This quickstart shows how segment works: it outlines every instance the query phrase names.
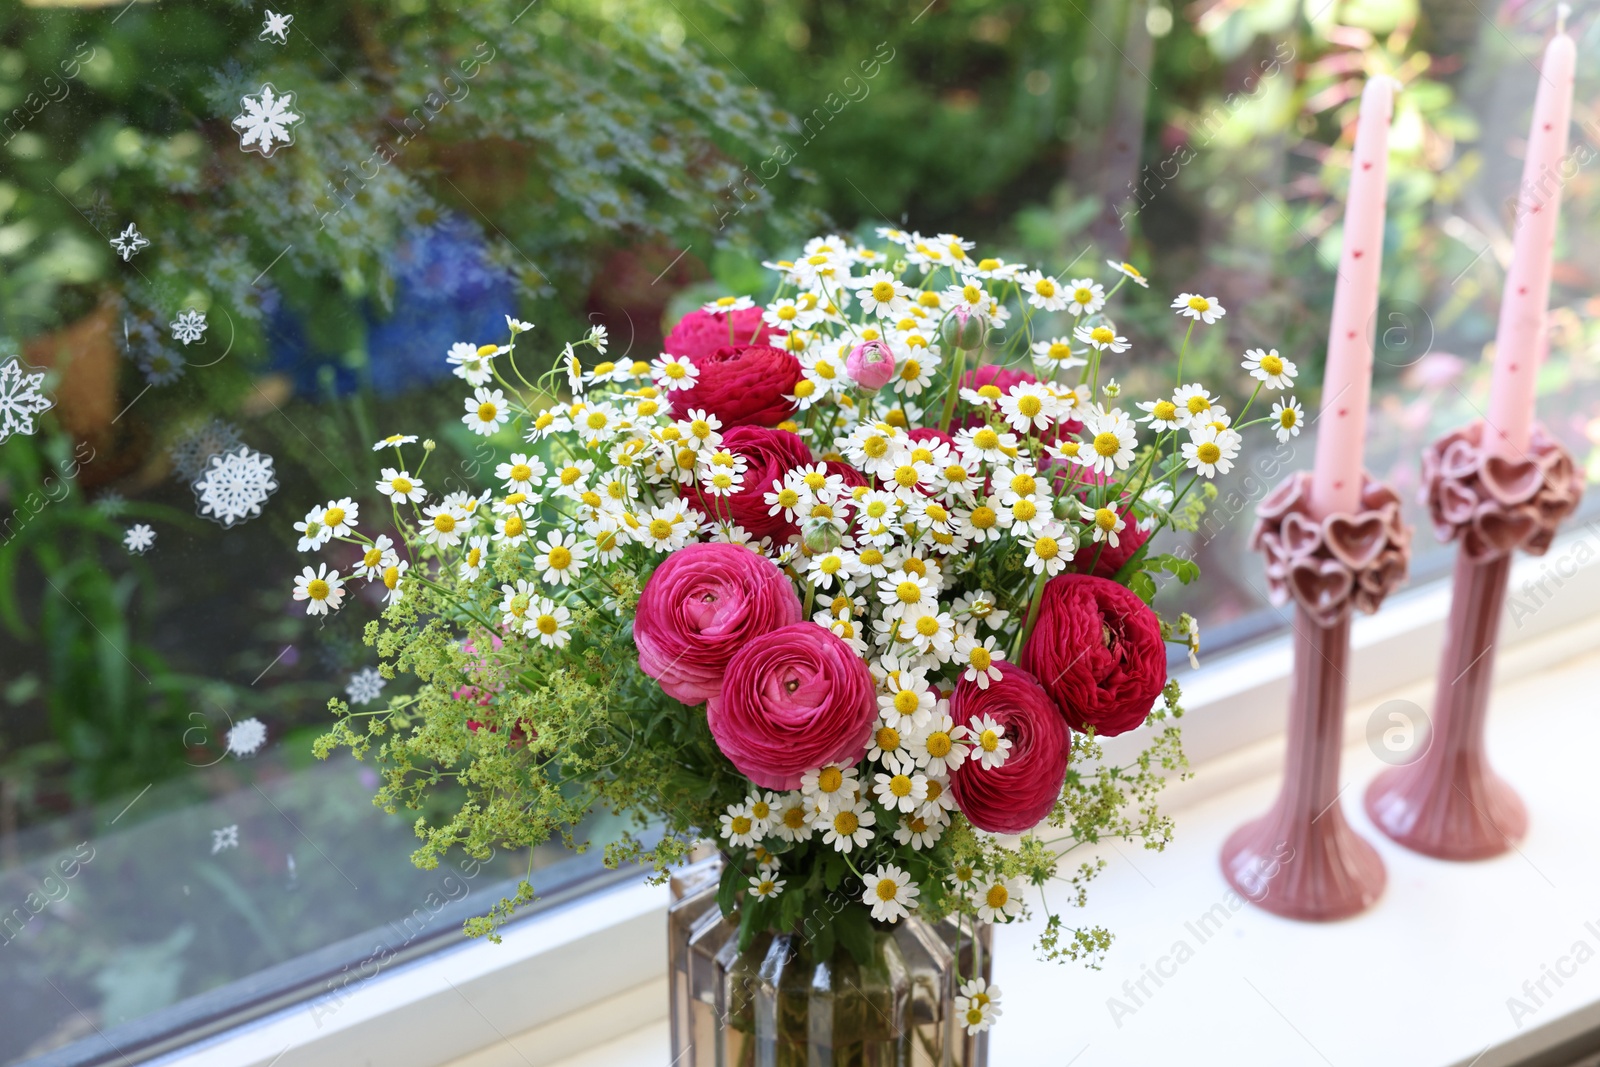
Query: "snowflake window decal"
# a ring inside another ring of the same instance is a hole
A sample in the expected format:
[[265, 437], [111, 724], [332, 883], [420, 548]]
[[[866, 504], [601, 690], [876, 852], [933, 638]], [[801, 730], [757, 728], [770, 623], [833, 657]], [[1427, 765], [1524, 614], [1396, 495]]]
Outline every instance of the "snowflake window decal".
[[386, 683], [377, 670], [369, 666], [351, 675], [345, 688], [351, 703], [358, 705], [364, 705], [378, 699]]
[[237, 758], [243, 758], [255, 754], [263, 745], [267, 736], [266, 728], [258, 718], [250, 717], [230, 727], [226, 741], [227, 751]]
[[293, 111], [295, 93], [280, 93], [270, 82], [263, 84], [258, 93], [244, 95], [241, 99], [242, 112], [232, 120], [232, 126], [241, 132], [241, 151], [258, 153], [265, 157], [271, 157], [280, 146], [288, 146], [294, 143], [296, 127], [305, 120], [303, 116]]
[[258, 38], [262, 41], [274, 41], [280, 44], [286, 44], [290, 25], [295, 17], [291, 14], [280, 14], [265, 8], [265, 25]]
[[259, 515], [264, 504], [277, 487], [272, 456], [241, 447], [211, 458], [209, 465], [192, 486], [197, 500], [198, 514], [228, 528]]
[[203, 335], [208, 328], [205, 313], [191, 309], [180, 314], [177, 319], [170, 324], [173, 339], [180, 341], [186, 346], [203, 340]]
[[55, 402], [42, 394], [43, 371], [28, 373], [34, 370], [14, 357], [0, 366], [0, 442], [4, 442], [14, 433], [32, 435], [35, 431], [34, 416], [50, 409]]
[[138, 231], [136, 224], [130, 222], [120, 234], [108, 241], [124, 262], [129, 261], [133, 256], [149, 245], [150, 241]]
[[139, 523], [128, 528], [124, 537], [124, 545], [131, 554], [142, 555], [153, 545], [155, 538], [154, 530], [150, 525]]

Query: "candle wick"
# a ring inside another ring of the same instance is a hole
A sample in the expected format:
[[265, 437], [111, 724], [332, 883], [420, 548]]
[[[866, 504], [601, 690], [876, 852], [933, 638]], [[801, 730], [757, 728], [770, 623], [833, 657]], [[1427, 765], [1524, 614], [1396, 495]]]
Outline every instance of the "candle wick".
[[1571, 8], [1569, 4], [1563, 3], [1557, 4], [1557, 34], [1565, 34], [1566, 30], [1566, 24], [1571, 12]]

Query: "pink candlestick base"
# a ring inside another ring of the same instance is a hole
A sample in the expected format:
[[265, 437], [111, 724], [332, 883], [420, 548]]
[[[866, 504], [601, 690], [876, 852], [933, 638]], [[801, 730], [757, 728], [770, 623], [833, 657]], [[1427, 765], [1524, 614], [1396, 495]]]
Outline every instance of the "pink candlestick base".
[[1446, 860], [1478, 860], [1505, 853], [1526, 835], [1529, 817], [1519, 796], [1489, 765], [1484, 738], [1496, 639], [1514, 552], [1519, 548], [1538, 556], [1547, 550], [1561, 521], [1576, 510], [1583, 483], [1568, 453], [1536, 426], [1523, 457], [1507, 461], [1485, 449], [1481, 422], [1440, 437], [1424, 455], [1424, 498], [1440, 540], [1459, 540], [1445, 650], [1440, 665], [1430, 736], [1422, 755], [1410, 763], [1383, 771], [1368, 788], [1364, 805], [1376, 825], [1393, 840], [1415, 851]]
[[1340, 807], [1339, 769], [1346, 699], [1351, 614], [1355, 609], [1371, 612], [1406, 578], [1411, 530], [1401, 520], [1398, 499], [1389, 488], [1366, 477], [1358, 514], [1333, 513], [1319, 521], [1310, 517], [1310, 475], [1300, 471], [1267, 497], [1260, 508], [1251, 544], [1266, 555], [1269, 592], [1275, 604], [1295, 603], [1293, 655], [1284, 784], [1270, 812], [1231, 834], [1222, 851], [1225, 879], [1243, 896], [1271, 913], [1303, 921], [1330, 921], [1350, 917], [1370, 907], [1382, 893], [1387, 877], [1377, 852], [1351, 829]]

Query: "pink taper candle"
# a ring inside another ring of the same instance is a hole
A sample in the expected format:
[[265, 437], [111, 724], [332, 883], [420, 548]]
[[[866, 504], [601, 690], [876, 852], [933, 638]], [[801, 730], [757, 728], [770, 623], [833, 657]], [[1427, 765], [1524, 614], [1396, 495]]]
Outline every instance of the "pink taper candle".
[[1369, 79], [1362, 94], [1346, 208], [1343, 241], [1332, 310], [1310, 503], [1319, 518], [1336, 512], [1353, 513], [1359, 509], [1367, 415], [1374, 358], [1374, 340], [1385, 214], [1388, 138], [1396, 81], [1382, 76]]
[[1503, 290], [1487, 418], [1487, 444], [1502, 455], [1519, 458], [1527, 448], [1534, 410], [1536, 378], [1543, 350], [1555, 235], [1574, 86], [1575, 44], [1562, 27], [1547, 45], [1542, 65], [1517, 201], [1513, 255]]

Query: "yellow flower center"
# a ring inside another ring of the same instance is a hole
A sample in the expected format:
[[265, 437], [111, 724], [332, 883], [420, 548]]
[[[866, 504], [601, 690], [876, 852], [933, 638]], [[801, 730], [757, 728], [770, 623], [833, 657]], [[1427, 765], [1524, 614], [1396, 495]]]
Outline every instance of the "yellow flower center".
[[1034, 288], [1036, 293], [1041, 296], [1048, 298], [1053, 297], [1057, 291], [1057, 287], [1051, 279], [1045, 278], [1035, 283]]
[[916, 628], [918, 634], [926, 638], [934, 637], [939, 631], [939, 623], [936, 617], [928, 614], [917, 619]]
[[531, 479], [533, 471], [530, 465], [526, 464], [514, 464], [510, 470], [510, 480], [517, 482], [525, 482]]
[[1015, 519], [1025, 522], [1031, 521], [1037, 515], [1037, 508], [1033, 501], [1026, 499], [1022, 499], [1013, 504], [1011, 510]]
[[663, 540], [670, 536], [672, 532], [672, 525], [667, 519], [657, 518], [650, 521], [648, 529], [652, 537], [658, 540]]
[[1071, 358], [1071, 350], [1070, 345], [1060, 342], [1055, 342], [1049, 346], [1047, 354], [1048, 358], [1058, 361], [1065, 360]]
[[1177, 415], [1176, 406], [1171, 402], [1166, 400], [1156, 401], [1152, 409], [1154, 419], [1162, 421], [1172, 421]]
[[1012, 491], [1021, 496], [1031, 495], [1037, 488], [1036, 480], [1030, 475], [1024, 473], [1013, 476], [1010, 484]]
[[523, 534], [525, 527], [525, 523], [521, 516], [513, 514], [506, 517], [504, 524], [504, 532], [507, 537], [516, 537]]
[[859, 827], [859, 820], [855, 811], [847, 810], [837, 814], [833, 821], [834, 829], [840, 836], [848, 837], [854, 834]]
[[752, 806], [752, 813], [755, 818], [759, 820], [765, 820], [769, 818], [771, 812], [769, 804], [763, 800], [757, 800]]
[[1208, 464], [1214, 464], [1221, 458], [1221, 449], [1215, 444], [1208, 441], [1199, 445], [1196, 450], [1196, 456], [1202, 462]]
[[981, 671], [988, 670], [992, 662], [992, 657], [988, 649], [983, 646], [975, 646], [969, 654], [969, 664]]
[[560, 483], [564, 486], [570, 486], [574, 484], [583, 477], [583, 471], [579, 468], [575, 466], [569, 466], [561, 471], [559, 477]]
[[1042, 404], [1039, 398], [1031, 394], [1025, 394], [1018, 399], [1018, 411], [1025, 416], [1031, 418], [1038, 415], [1042, 409]]
[[893, 751], [898, 749], [900, 745], [900, 737], [897, 730], [888, 726], [882, 726], [876, 732], [875, 738], [878, 748], [884, 751]]
[[1279, 418], [1280, 424], [1283, 428], [1288, 429], [1296, 425], [1297, 419], [1295, 410], [1291, 408], [1286, 408], [1281, 413]]
[[925, 577], [927, 573], [927, 564], [921, 559], [917, 557], [910, 557], [904, 561], [902, 565], [904, 570], [908, 573], [914, 574]]
[[395, 589], [399, 581], [400, 573], [398, 566], [390, 566], [383, 571], [383, 581], [386, 587], [391, 590]]
[[737, 835], [741, 835], [748, 834], [752, 827], [752, 820], [748, 817], [740, 815], [732, 818], [730, 826], [733, 833]]
[[1195, 395], [1188, 398], [1186, 405], [1188, 412], [1192, 415], [1199, 415], [1210, 410], [1211, 406], [1208, 398], [1203, 395]]
[[884, 559], [883, 553], [879, 550], [875, 548], [867, 548], [860, 553], [860, 558], [862, 563], [870, 567], [879, 565], [883, 563]]
[[536, 622], [536, 628], [543, 634], [548, 636], [556, 633], [559, 627], [558, 620], [552, 615], [548, 614], [544, 614], [539, 616]]
[[369, 568], [374, 567], [381, 561], [382, 553], [379, 549], [373, 547], [366, 550], [363, 555], [363, 566]]
[[914, 466], [909, 464], [898, 467], [894, 474], [894, 481], [903, 488], [911, 488], [917, 485], [920, 478], [918, 472]]
[[787, 808], [783, 815], [783, 822], [790, 830], [798, 830], [805, 825], [805, 808], [798, 806]]
[[928, 736], [925, 742], [925, 747], [928, 753], [935, 758], [942, 758], [951, 752], [952, 743], [948, 734], [942, 731], [936, 731]]
[[863, 452], [871, 458], [881, 458], [888, 450], [888, 442], [884, 437], [874, 436], [866, 439], [862, 446]]
[[401, 495], [408, 495], [413, 491], [414, 487], [411, 481], [403, 477], [399, 477], [392, 480], [391, 485], [392, 490]]
[[1059, 546], [1056, 540], [1047, 536], [1041, 536], [1036, 540], [1033, 551], [1040, 560], [1047, 560], [1055, 558], [1059, 553]]
[[1208, 300], [1202, 297], [1196, 296], [1191, 296], [1188, 301], [1188, 307], [1193, 310], [1199, 312], [1204, 312], [1210, 308], [1210, 304]]
[[667, 377], [675, 381], [684, 379], [687, 375], [687, 369], [683, 364], [673, 360], [665, 365], [664, 372]]
[[331, 591], [329, 583], [323, 579], [317, 578], [310, 581], [307, 585], [307, 593], [312, 599], [319, 600], [324, 600], [329, 596]]
[[990, 401], [997, 400], [1003, 395], [998, 387], [992, 384], [987, 384], [980, 387], [977, 391], [979, 395]]
[[1002, 908], [1009, 902], [1009, 892], [1003, 884], [996, 883], [989, 888], [986, 893], [986, 901], [989, 907], [997, 909]]
[[928, 783], [927, 800], [930, 802], [936, 801], [941, 797], [945, 787], [937, 779], [929, 778]]
[[992, 429], [986, 427], [978, 430], [974, 435], [973, 443], [980, 450], [988, 451], [997, 448], [999, 444], [999, 435]]
[[983, 271], [992, 271], [996, 269], [1001, 265], [999, 260], [991, 258], [985, 258], [979, 261], [978, 268]]
[[879, 302], [885, 302], [890, 300], [895, 294], [895, 288], [892, 282], [886, 281], [879, 281], [872, 286], [871, 291], [873, 298]]
[[896, 797], [905, 797], [911, 795], [913, 788], [913, 784], [910, 778], [903, 774], [892, 776], [889, 783], [889, 792]]
[[931, 308], [938, 308], [941, 303], [939, 294], [929, 291], [924, 291], [918, 296], [917, 301], [921, 306]]
[[1096, 510], [1094, 521], [1098, 528], [1108, 531], [1115, 529], [1118, 519], [1117, 514], [1111, 509], [1102, 507]]
[[600, 430], [605, 428], [608, 423], [608, 418], [604, 412], [598, 411], [593, 411], [587, 417], [586, 422], [589, 428], [593, 430]]
[[985, 505], [977, 508], [972, 511], [970, 518], [971, 525], [975, 528], [985, 530], [993, 528], [997, 520], [997, 516], [993, 509]]
[[918, 694], [913, 691], [902, 689], [897, 692], [893, 701], [893, 705], [898, 713], [905, 715], [913, 714], [920, 707], [920, 700]]
[[896, 899], [899, 891], [899, 885], [894, 879], [884, 878], [879, 881], [875, 890], [876, 895], [880, 901], [887, 902]]
[[551, 547], [548, 554], [548, 565], [554, 569], [566, 569], [571, 565], [573, 558], [571, 551], [563, 546], [557, 545]]
[[454, 531], [456, 524], [456, 520], [454, 516], [447, 512], [442, 512], [435, 515], [433, 521], [433, 527], [437, 532], [447, 534]]
[[481, 422], [490, 422], [494, 420], [498, 413], [498, 407], [494, 404], [489, 402], [485, 402], [479, 405], [477, 414]]
[[1103, 457], [1113, 457], [1121, 450], [1121, 441], [1118, 435], [1109, 431], [1104, 431], [1096, 435], [1093, 443], [1096, 453]]
[[467, 554], [467, 563], [469, 567], [477, 567], [481, 559], [481, 549], [477, 547], [472, 547]]
[[794, 319], [798, 316], [798, 309], [791, 305], [786, 305], [777, 309], [776, 313], [777, 317], [785, 321], [790, 321]]
[[1270, 375], [1278, 375], [1282, 373], [1284, 369], [1284, 364], [1281, 358], [1275, 355], [1268, 354], [1262, 357], [1259, 363], [1260, 369]]
[[832, 766], [822, 768], [818, 776], [818, 788], [821, 792], [828, 793], [836, 792], [843, 784], [843, 775], [839, 768]]
[[896, 595], [899, 601], [906, 604], [915, 604], [920, 602], [922, 598], [922, 587], [917, 583], [909, 580], [900, 582], [896, 587]]
[[1114, 331], [1107, 327], [1103, 326], [1097, 326], [1091, 332], [1091, 338], [1096, 342], [1103, 345], [1112, 343], [1115, 339]]
[[325, 512], [324, 519], [325, 526], [336, 527], [340, 525], [344, 522], [346, 515], [345, 509], [338, 507], [331, 507]]

